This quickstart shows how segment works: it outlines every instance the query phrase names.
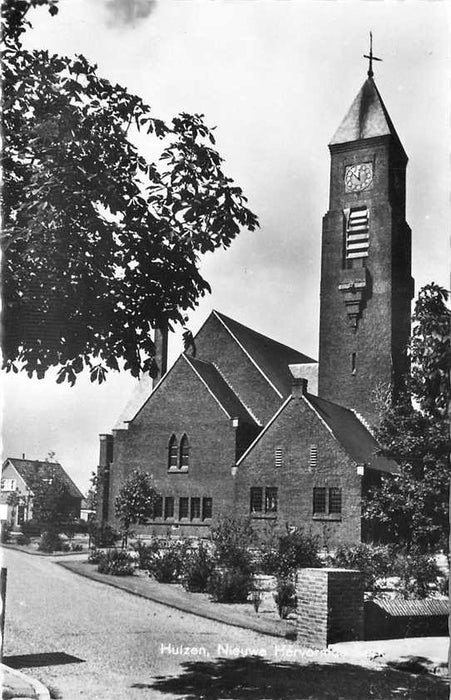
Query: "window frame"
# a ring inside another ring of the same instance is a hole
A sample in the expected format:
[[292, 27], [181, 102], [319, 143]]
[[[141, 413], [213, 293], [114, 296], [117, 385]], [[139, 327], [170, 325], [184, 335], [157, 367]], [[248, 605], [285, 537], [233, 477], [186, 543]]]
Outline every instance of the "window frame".
[[186, 433], [184, 433], [180, 441], [179, 450], [179, 461], [178, 466], [180, 470], [188, 471], [189, 467], [190, 457], [190, 445], [188, 437]]
[[[165, 496], [164, 501], [163, 519], [165, 520], [169, 520], [174, 519], [175, 507], [175, 500], [174, 496]], [[172, 512], [170, 515], [168, 512], [168, 510], [171, 510]], [[168, 505], [171, 504], [171, 508], [169, 509]]]
[[174, 432], [169, 439], [168, 448], [168, 470], [173, 471], [178, 470], [179, 466], [179, 445], [177, 437]]
[[[263, 487], [250, 487], [250, 511], [251, 515], [256, 514], [256, 515], [263, 514], [264, 500]], [[260, 503], [260, 508], [258, 509], [254, 507], [256, 496]]]
[[[213, 511], [213, 498], [211, 497], [203, 497], [202, 500], [202, 509], [201, 513], [203, 521], [208, 520], [210, 520], [213, 516], [212, 517]], [[207, 510], [206, 505], [208, 501], [209, 503], [209, 507]], [[209, 511], [209, 515], [206, 514], [206, 509], [208, 513]]]
[[[278, 487], [265, 487], [265, 514], [273, 514], [277, 513], [278, 509]], [[270, 507], [270, 497], [272, 497], [271, 500], [273, 503], [273, 507]]]
[[[179, 510], [178, 512], [179, 520], [189, 520], [190, 512], [190, 501], [189, 497], [179, 497], [179, 502], [178, 504]], [[186, 503], [186, 514], [182, 514], [182, 501], [184, 508]]]

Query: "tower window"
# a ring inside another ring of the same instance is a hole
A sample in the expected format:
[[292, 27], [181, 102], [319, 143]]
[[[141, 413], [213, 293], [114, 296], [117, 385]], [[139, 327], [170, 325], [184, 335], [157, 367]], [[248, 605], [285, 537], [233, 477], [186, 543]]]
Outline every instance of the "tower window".
[[276, 468], [280, 468], [282, 465], [282, 449], [280, 448], [276, 448], [275, 451], [275, 466]]
[[351, 355], [351, 371], [352, 375], [355, 375], [356, 373], [356, 354], [354, 351]]
[[345, 211], [346, 221], [345, 258], [347, 263], [353, 260], [366, 258], [368, 256], [369, 242], [369, 213], [367, 207], [351, 208]]
[[173, 434], [170, 439], [169, 443], [168, 456], [168, 468], [171, 469], [178, 468], [178, 444], [176, 436]]
[[187, 437], [185, 433], [182, 438], [180, 445], [180, 468], [185, 468], [186, 470], [189, 466], [189, 442]]

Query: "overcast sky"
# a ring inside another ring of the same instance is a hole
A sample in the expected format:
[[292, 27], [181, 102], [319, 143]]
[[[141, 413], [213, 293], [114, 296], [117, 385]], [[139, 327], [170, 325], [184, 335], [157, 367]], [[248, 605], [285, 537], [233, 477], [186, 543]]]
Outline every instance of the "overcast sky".
[[[226, 161], [225, 170], [243, 189], [262, 226], [257, 233], [243, 232], [230, 249], [206, 256], [201, 269], [214, 290], [190, 317], [190, 327], [195, 333], [213, 307], [259, 331], [317, 358], [318, 350], [319, 284], [321, 223], [328, 206], [329, 160], [328, 143], [366, 77], [369, 29], [373, 31], [375, 54], [384, 60], [374, 65], [376, 82], [409, 158], [407, 181], [407, 219], [413, 231], [413, 271], [417, 290], [431, 280], [448, 287], [450, 120], [449, 3], [418, 1], [243, 0], [60, 0], [60, 14], [54, 19], [43, 9], [34, 12], [26, 45], [71, 55], [81, 53], [97, 64], [100, 75], [128, 87], [152, 106], [156, 117], [168, 118], [180, 111], [203, 113], [209, 126], [216, 126], [217, 147]], [[3, 455], [42, 460], [51, 450], [84, 491], [98, 460], [98, 433], [110, 431], [134, 387], [134, 381], [124, 374], [109, 376], [106, 385], [94, 386], [83, 376], [74, 388], [54, 384], [54, 375], [40, 381], [9, 374], [4, 379]], [[182, 346], [178, 337], [171, 340], [170, 357], [174, 359]]]

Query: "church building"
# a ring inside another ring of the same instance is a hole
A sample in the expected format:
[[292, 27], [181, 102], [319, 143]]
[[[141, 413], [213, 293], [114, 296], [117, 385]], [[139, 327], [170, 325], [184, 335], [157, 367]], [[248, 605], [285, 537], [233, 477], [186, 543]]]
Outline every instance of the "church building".
[[378, 420], [373, 396], [378, 392], [396, 391], [408, 366], [407, 349], [410, 333], [410, 305], [413, 294], [411, 271], [411, 233], [405, 219], [405, 181], [407, 157], [374, 81], [371, 54], [369, 75], [329, 144], [331, 157], [329, 210], [323, 219], [320, 316], [319, 362], [214, 310], [194, 338], [196, 354], [182, 353], [170, 370], [166, 371], [167, 337], [157, 331], [156, 346], [161, 375], [150, 387], [142, 380], [139, 390], [111, 434], [100, 435], [99, 473], [101, 477], [98, 518], [115, 523], [114, 503], [123, 482], [135, 468], [152, 474], [159, 496], [152, 521], [137, 530], [155, 535], [207, 536], [212, 520], [219, 515], [250, 516], [256, 528], [297, 526], [321, 537], [324, 546], [359, 542], [362, 538], [361, 506], [363, 493], [385, 473], [398, 473], [397, 464], [383, 456], [371, 430]]

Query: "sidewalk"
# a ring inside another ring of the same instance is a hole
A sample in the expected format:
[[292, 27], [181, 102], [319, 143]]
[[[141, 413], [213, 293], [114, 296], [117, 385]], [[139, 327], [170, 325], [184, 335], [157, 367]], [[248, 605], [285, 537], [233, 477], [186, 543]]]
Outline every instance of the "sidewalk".
[[35, 700], [50, 700], [50, 694], [47, 688], [41, 683], [17, 670], [10, 668], [4, 664], [0, 664], [2, 696], [5, 700], [14, 700], [17, 698], [31, 698]]
[[296, 630], [295, 623], [279, 619], [265, 619], [265, 613], [256, 614], [251, 605], [232, 605], [214, 603], [201, 593], [189, 593], [177, 584], [163, 584], [155, 581], [146, 576], [139, 576], [121, 577], [98, 573], [96, 566], [82, 561], [56, 561], [57, 564], [73, 572], [91, 579], [117, 588], [178, 610], [230, 625], [255, 631], [263, 634], [290, 639], [296, 639]]

